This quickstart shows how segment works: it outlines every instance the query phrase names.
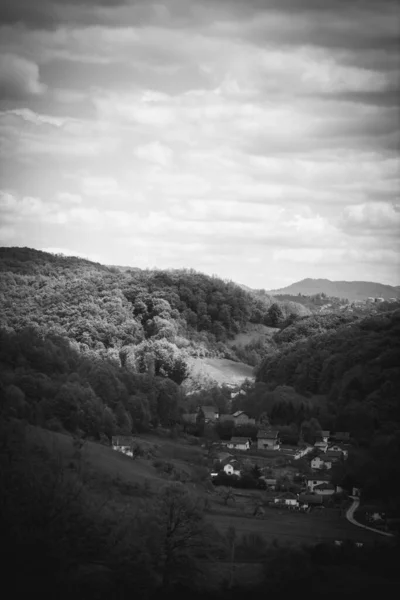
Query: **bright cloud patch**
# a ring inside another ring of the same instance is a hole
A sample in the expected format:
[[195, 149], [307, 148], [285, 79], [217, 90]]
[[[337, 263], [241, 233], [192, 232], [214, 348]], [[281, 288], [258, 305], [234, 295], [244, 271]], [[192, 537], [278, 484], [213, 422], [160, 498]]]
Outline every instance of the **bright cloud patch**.
[[258, 287], [275, 288], [302, 277], [370, 279], [397, 284], [400, 229], [398, 194], [400, 186], [398, 99], [398, 51], [392, 0], [353, 3], [282, 0], [168, 0], [164, 3], [92, 0], [81, 6], [53, 0], [38, 3], [16, 0], [0, 13], [3, 22], [0, 39], [0, 174], [3, 190], [0, 196], [0, 243], [68, 250], [64, 253], [100, 257], [107, 263], [168, 267], [192, 267]]

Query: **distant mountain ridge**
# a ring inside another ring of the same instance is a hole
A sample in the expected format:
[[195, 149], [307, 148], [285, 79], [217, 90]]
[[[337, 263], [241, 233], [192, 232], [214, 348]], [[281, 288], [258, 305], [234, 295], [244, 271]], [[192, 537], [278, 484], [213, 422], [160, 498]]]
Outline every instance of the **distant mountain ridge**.
[[342, 298], [346, 298], [351, 301], [358, 300], [364, 300], [370, 297], [381, 297], [386, 300], [400, 296], [400, 286], [391, 286], [375, 282], [355, 281], [331, 281], [327, 279], [317, 279], [307, 278], [280, 289], [267, 291], [268, 294], [274, 295], [285, 294], [296, 295], [300, 294], [305, 295], [312, 295], [322, 293], [331, 296]]

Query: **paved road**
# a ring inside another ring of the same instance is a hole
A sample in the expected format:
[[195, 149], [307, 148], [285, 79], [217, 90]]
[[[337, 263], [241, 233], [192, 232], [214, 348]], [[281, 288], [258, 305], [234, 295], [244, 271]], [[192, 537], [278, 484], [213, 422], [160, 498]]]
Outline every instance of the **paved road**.
[[354, 519], [354, 513], [357, 509], [359, 505], [359, 498], [357, 497], [351, 496], [353, 503], [349, 508], [346, 513], [346, 517], [349, 522], [357, 526], [380, 534], [386, 536], [390, 537], [394, 537], [393, 534], [376, 529], [362, 524], [358, 522]]

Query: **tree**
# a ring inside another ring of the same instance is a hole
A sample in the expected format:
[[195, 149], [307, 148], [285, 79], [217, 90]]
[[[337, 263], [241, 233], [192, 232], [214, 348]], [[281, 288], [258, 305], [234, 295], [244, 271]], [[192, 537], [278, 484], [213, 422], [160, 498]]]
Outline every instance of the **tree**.
[[268, 311], [267, 316], [267, 322], [266, 324], [271, 326], [272, 327], [277, 327], [281, 324], [284, 319], [284, 315], [282, 310], [279, 304], [275, 303], [273, 304], [272, 304]]
[[182, 483], [172, 483], [163, 487], [160, 491], [157, 499], [147, 514], [146, 528], [150, 528], [147, 537], [153, 548], [158, 550], [159, 569], [162, 575], [162, 584], [165, 588], [194, 576], [194, 562], [196, 550], [200, 548], [204, 542], [204, 505], [200, 499], [191, 495]]

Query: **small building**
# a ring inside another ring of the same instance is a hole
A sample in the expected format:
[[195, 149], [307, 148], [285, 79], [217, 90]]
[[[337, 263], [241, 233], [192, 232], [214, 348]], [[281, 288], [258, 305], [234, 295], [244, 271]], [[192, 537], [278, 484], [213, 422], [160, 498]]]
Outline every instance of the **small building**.
[[327, 469], [331, 469], [332, 467], [332, 462], [326, 457], [317, 456], [312, 459], [311, 464], [311, 468], [316, 470]]
[[255, 419], [250, 417], [249, 416], [246, 412], [242, 411], [236, 411], [236, 412], [232, 414], [235, 424], [235, 426], [246, 425], [255, 425]]
[[328, 453], [335, 452], [341, 453], [343, 459], [346, 460], [348, 457], [348, 448], [343, 445], [335, 444], [331, 446], [329, 446], [327, 451]]
[[316, 475], [313, 477], [308, 477], [307, 480], [307, 487], [309, 491], [313, 492], [316, 486], [326, 483], [330, 483], [330, 477], [321, 475]]
[[273, 478], [264, 478], [265, 481], [268, 489], [271, 490], [275, 490], [277, 486], [277, 480]]
[[231, 449], [239, 450], [243, 450], [245, 451], [250, 449], [250, 441], [248, 438], [242, 437], [232, 437], [230, 441], [227, 443], [227, 447]]
[[218, 420], [219, 418], [219, 409], [214, 406], [203, 405], [198, 407], [198, 412], [202, 411], [204, 415], [206, 423], [210, 422], [214, 422]]
[[231, 453], [225, 452], [218, 452], [215, 459], [215, 462], [221, 463], [229, 461], [233, 459], [233, 455]]
[[223, 471], [228, 475], [234, 475], [240, 477], [241, 473], [240, 466], [238, 462], [239, 461], [231, 461], [231, 462], [227, 464], [223, 467]]
[[328, 443], [321, 440], [320, 441], [316, 441], [314, 445], [314, 448], [321, 451], [325, 453], [327, 451], [328, 447]]
[[287, 493], [282, 494], [274, 499], [274, 503], [277, 504], [283, 504], [287, 506], [297, 506], [300, 504], [296, 495], [290, 492], [285, 492]]
[[329, 482], [324, 482], [322, 483], [317, 485], [313, 487], [313, 491], [317, 494], [323, 496], [327, 496], [332, 495], [335, 493], [336, 489], [334, 485]]
[[133, 457], [133, 452], [132, 447], [133, 449], [134, 440], [133, 436], [112, 436], [112, 449], [127, 455]]
[[323, 430], [319, 432], [316, 437], [317, 437], [317, 441], [321, 441], [327, 444], [330, 436], [330, 431], [326, 430]]
[[267, 430], [260, 430], [257, 434], [257, 448], [260, 450], [280, 450], [280, 441], [278, 435], [278, 430], [271, 428]]

